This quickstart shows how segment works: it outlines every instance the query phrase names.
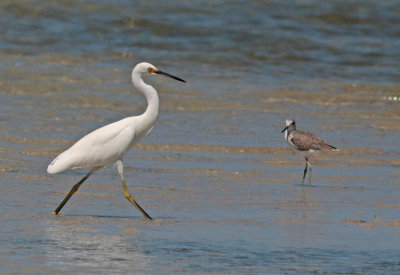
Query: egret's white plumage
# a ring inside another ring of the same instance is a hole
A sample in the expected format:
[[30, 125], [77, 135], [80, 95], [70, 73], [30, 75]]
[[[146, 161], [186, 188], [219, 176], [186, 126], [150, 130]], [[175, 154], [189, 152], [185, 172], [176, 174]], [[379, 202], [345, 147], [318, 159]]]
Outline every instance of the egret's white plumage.
[[145, 74], [157, 74], [167, 76], [180, 81], [185, 82], [186, 81], [161, 71], [152, 65], [144, 62], [136, 65], [132, 72], [132, 81], [135, 88], [145, 96], [147, 100], [148, 106], [145, 112], [139, 116], [128, 117], [100, 128], [83, 137], [67, 150], [62, 153], [54, 159], [48, 167], [47, 172], [53, 174], [61, 172], [66, 170], [78, 168], [90, 168], [91, 172], [80, 182], [74, 186], [75, 190], [71, 190], [66, 199], [55, 212], [56, 215], [72, 195], [86, 179], [96, 170], [110, 164], [115, 164], [120, 175], [123, 184], [126, 197], [145, 215], [145, 217], [151, 219], [135, 202], [130, 200], [130, 194], [126, 191], [123, 175], [123, 170], [122, 159], [126, 152], [144, 136], [150, 132], [157, 119], [159, 110], [159, 99], [156, 90], [151, 86], [145, 83], [141, 77]]
[[73, 146], [59, 155], [48, 167], [47, 172], [53, 174], [61, 172], [66, 170], [80, 168], [90, 168], [98, 166], [105, 166], [115, 162], [123, 157], [130, 147], [139, 141], [140, 137], [136, 135], [136, 132], [141, 133], [134, 128], [138, 121], [137, 117], [129, 117], [114, 123], [107, 125], [92, 132], [87, 135], [74, 144]]

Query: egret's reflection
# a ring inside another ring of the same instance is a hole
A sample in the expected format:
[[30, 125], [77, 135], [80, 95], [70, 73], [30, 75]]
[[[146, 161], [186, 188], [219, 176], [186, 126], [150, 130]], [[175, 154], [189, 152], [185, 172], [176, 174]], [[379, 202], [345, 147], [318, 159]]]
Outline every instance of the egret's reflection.
[[142, 272], [148, 269], [150, 262], [149, 256], [144, 253], [139, 241], [135, 234], [140, 232], [140, 229], [132, 230], [125, 230], [130, 226], [125, 223], [121, 223], [124, 218], [116, 218], [120, 221], [120, 225], [116, 227], [114, 218], [100, 217], [72, 216], [66, 217], [57, 217], [48, 221], [46, 231], [48, 239], [52, 241], [52, 245], [46, 246], [49, 257], [49, 265], [54, 268], [57, 267], [83, 271], [81, 267], [95, 268], [101, 270], [136, 272]]

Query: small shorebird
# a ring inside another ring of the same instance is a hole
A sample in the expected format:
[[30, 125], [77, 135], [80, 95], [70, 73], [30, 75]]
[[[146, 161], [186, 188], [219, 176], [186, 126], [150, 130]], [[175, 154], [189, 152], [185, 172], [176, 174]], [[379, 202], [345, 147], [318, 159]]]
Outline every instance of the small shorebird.
[[307, 172], [307, 168], [309, 168], [309, 184], [311, 183], [311, 179], [312, 167], [309, 162], [309, 158], [313, 155], [321, 151], [336, 151], [340, 150], [333, 146], [328, 144], [322, 139], [318, 137], [311, 133], [298, 130], [296, 130], [296, 122], [292, 119], [286, 119], [286, 127], [280, 132], [282, 133], [284, 132], [285, 139], [292, 148], [299, 154], [305, 158], [306, 164], [303, 175], [302, 184], [304, 184], [305, 177]]

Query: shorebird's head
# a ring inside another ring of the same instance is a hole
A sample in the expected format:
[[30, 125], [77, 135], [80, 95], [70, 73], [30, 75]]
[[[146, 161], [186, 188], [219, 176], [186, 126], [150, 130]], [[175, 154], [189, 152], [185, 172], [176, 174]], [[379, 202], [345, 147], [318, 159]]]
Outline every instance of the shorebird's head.
[[282, 133], [286, 131], [286, 130], [291, 131], [296, 130], [296, 124], [294, 120], [295, 119], [286, 119], [285, 123], [286, 127], [280, 132]]
[[164, 72], [158, 69], [153, 65], [149, 63], [145, 62], [144, 62], [137, 64], [133, 70], [132, 74], [136, 74], [142, 76], [147, 74], [156, 75], [160, 75], [168, 77], [182, 82], [186, 82], [186, 81], [182, 79], [172, 75]]

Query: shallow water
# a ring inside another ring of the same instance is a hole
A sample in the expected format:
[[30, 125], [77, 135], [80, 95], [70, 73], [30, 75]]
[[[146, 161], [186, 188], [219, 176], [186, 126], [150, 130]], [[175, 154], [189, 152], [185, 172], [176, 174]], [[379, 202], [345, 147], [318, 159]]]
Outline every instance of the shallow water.
[[[400, 52], [400, 4], [396, 1], [252, 1], [192, 1], [183, 3], [178, 1], [121, 1], [111, 4], [106, 1], [2, 1], [0, 5], [0, 223], [0, 273], [152, 273], [307, 274], [311, 273], [396, 274], [400, 273], [400, 196], [399, 187], [400, 87], [398, 83]], [[118, 176], [112, 168], [101, 169], [83, 185], [58, 216], [50, 215], [69, 190], [87, 171], [72, 171], [52, 176], [46, 173], [47, 164], [59, 153], [89, 131], [127, 116], [139, 114], [145, 109], [145, 99], [131, 87], [130, 74], [132, 67], [140, 61], [146, 61], [189, 82], [185, 84], [162, 78], [147, 79], [160, 93], [161, 107], [159, 119], [152, 132], [125, 157], [125, 174], [129, 190], [155, 220], [147, 223], [125, 199]], [[311, 186], [300, 186], [304, 162], [287, 147], [280, 131], [288, 117], [295, 118], [299, 128], [314, 132], [342, 150], [323, 155], [313, 161], [313, 177]]]

